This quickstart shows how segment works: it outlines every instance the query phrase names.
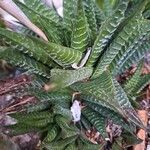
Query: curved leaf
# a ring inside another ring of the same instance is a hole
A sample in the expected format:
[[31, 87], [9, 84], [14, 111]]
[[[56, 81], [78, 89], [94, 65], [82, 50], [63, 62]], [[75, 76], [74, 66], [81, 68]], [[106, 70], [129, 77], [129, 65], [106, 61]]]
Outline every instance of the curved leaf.
[[87, 21], [87, 17], [86, 19], [85, 12], [83, 6], [83, 2], [82, 0], [78, 0], [77, 15], [75, 24], [73, 28], [71, 43], [71, 47], [75, 49], [80, 50], [82, 52], [83, 52], [87, 49], [89, 40], [89, 27]]
[[105, 117], [104, 117], [100, 114], [97, 113], [91, 109], [87, 107], [86, 107], [82, 109], [82, 113], [90, 122], [104, 138], [108, 136], [106, 136], [106, 132], [105, 125], [106, 127], [105, 123], [106, 123]]
[[[72, 27], [74, 24], [75, 19], [76, 15], [77, 4], [77, 0], [63, 0], [63, 17], [64, 15], [63, 19], [64, 25], [71, 31], [72, 31]], [[73, 11], [70, 11], [71, 10]]]
[[97, 27], [96, 17], [95, 8], [95, 4], [94, 0], [84, 0], [85, 16], [86, 14], [87, 21], [89, 25], [89, 27], [91, 31], [90, 35], [91, 41], [90, 39], [91, 43], [92, 45], [95, 40], [97, 36], [98, 26]]
[[[122, 31], [121, 31], [110, 45], [106, 51], [105, 51], [98, 64], [97, 69], [93, 76], [95, 77], [102, 73], [103, 71], [107, 70], [111, 63], [116, 63], [116, 62], [128, 49], [132, 44], [135, 39], [136, 42], [139, 37], [140, 39], [140, 34], [144, 31], [142, 30], [146, 31], [144, 32], [145, 34], [148, 30], [147, 22], [142, 19], [141, 11], [140, 10], [144, 7], [146, 2], [144, 0], [143, 3], [140, 5], [138, 10], [136, 10], [134, 16], [132, 13], [132, 17], [130, 17], [128, 22], [124, 27]], [[145, 26], [147, 27], [144, 27]]]
[[90, 77], [92, 73], [93, 69], [92, 68], [84, 67], [83, 68], [76, 70], [69, 70], [53, 69], [51, 71], [51, 75], [50, 86], [51, 88], [51, 84], [54, 84], [56, 88], [64, 88], [71, 85], [72, 84], [76, 82], [81, 81]]
[[53, 127], [49, 129], [46, 137], [44, 140], [44, 143], [49, 143], [53, 141], [59, 133], [60, 131], [59, 127], [56, 125], [53, 126]]
[[112, 78], [110, 73], [106, 72], [104, 72], [100, 77], [92, 81], [91, 81], [84, 83], [77, 83], [71, 86], [73, 89], [73, 90], [81, 92], [81, 94], [86, 95], [93, 97], [93, 100], [99, 102], [104, 103], [104, 105], [108, 105], [108, 107], [112, 107], [115, 111], [120, 111], [118, 112], [122, 113], [122, 109], [121, 108], [118, 100], [114, 98], [114, 87]]
[[132, 132], [132, 130], [131, 130], [129, 125], [125, 119], [126, 118], [124, 118], [119, 114], [111, 109], [108, 108], [97, 104], [91, 103], [93, 102], [84, 101], [84, 102], [87, 106], [91, 108], [95, 111], [103, 116], [107, 119], [111, 119], [113, 122], [114, 123], [120, 125], [124, 128], [130, 132]]
[[40, 46], [39, 42], [38, 44], [38, 39], [34, 41], [29, 37], [26, 36], [22, 34], [17, 33], [4, 29], [0, 28], [0, 35], [1, 39], [5, 39], [5, 43], [6, 43], [12, 47], [14, 48], [12, 49], [19, 49], [17, 50], [24, 52], [22, 53], [27, 53], [30, 57], [34, 57], [36, 60], [40, 61], [45, 64], [49, 65], [51, 68], [52, 64], [52, 61], [50, 57], [48, 55], [44, 50], [42, 46]]
[[143, 123], [138, 116], [137, 112], [135, 111], [130, 102], [125, 92], [116, 80], [114, 78], [113, 83], [114, 81], [115, 91], [115, 98], [119, 100], [118, 101], [125, 115], [126, 116], [127, 116], [129, 120], [138, 126], [142, 128], [146, 128], [145, 127], [143, 124]]
[[115, 68], [114, 73], [114, 74], [118, 74], [116, 73], [120, 74], [122, 73], [130, 67], [135, 64], [136, 64], [144, 58], [146, 54], [150, 52], [150, 45], [148, 39], [144, 36], [145, 37], [141, 37], [135, 44], [134, 42], [134, 46], [130, 49], [130, 51], [125, 54], [118, 62]]
[[142, 72], [143, 62], [139, 64], [136, 70], [136, 71], [130, 79], [128, 80], [127, 81], [124, 85], [124, 90], [130, 95], [134, 94], [133, 91], [136, 87], [139, 79], [141, 75]]
[[13, 48], [1, 47], [0, 48], [0, 58], [5, 60], [11, 64], [15, 66], [20, 67], [26, 70], [39, 75], [47, 78], [50, 78], [50, 68], [47, 67], [41, 63], [37, 61], [32, 58], [28, 57], [28, 56], [21, 53], [17, 51], [12, 49]]
[[10, 46], [30, 55], [32, 57], [33, 57], [39, 61], [40, 61], [43, 63], [51, 66], [53, 64], [52, 60], [53, 60], [58, 64], [64, 66], [68, 66], [74, 63], [78, 63], [80, 60], [82, 56], [81, 52], [80, 52], [76, 50], [52, 43], [46, 43], [36, 38], [24, 36], [24, 35], [17, 33], [4, 29], [0, 28], [0, 37], [5, 38], [5, 42], [7, 42]]
[[69, 137], [65, 139], [61, 139], [50, 144], [45, 144], [45, 146], [47, 149], [54, 150], [62, 150], [69, 144], [73, 142], [77, 139], [77, 136], [71, 136], [73, 137]]
[[62, 37], [62, 31], [63, 27], [61, 23], [60, 24], [60, 19], [56, 12], [52, 7], [51, 9], [46, 6], [45, 5], [42, 1], [43, 0], [31, 0], [33, 1], [28, 0], [23, 3], [17, 0], [15, 0], [17, 4], [32, 21], [33, 22], [37, 25], [44, 31], [47, 36], [49, 40], [49, 41], [54, 42], [61, 44], [62, 44], [62, 40], [61, 35]]
[[92, 49], [91, 55], [87, 63], [88, 66], [90, 66], [94, 64], [97, 60], [99, 56], [100, 56], [104, 49], [107, 45], [109, 41], [112, 37], [114, 32], [116, 31], [118, 27], [125, 17], [124, 14], [129, 2], [128, 0], [125, 0], [121, 2], [120, 3], [117, 9], [114, 13], [113, 15], [112, 15], [107, 19], [105, 21], [102, 25], [100, 31], [100, 32], [96, 40]]

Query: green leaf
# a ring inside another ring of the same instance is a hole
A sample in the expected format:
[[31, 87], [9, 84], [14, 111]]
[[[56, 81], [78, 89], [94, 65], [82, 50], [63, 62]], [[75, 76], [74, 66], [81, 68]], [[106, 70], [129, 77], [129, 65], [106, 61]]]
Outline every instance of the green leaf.
[[[49, 41], [52, 42], [62, 45], [63, 43], [63, 41], [62, 37], [64, 36], [65, 32], [66, 29], [57, 24], [56, 24], [45, 19], [43, 19], [39, 17], [37, 19], [37, 24], [39, 24], [39, 26], [42, 30], [43, 28], [43, 30], [47, 36]], [[64, 33], [63, 31], [64, 29]]]
[[76, 14], [77, 4], [77, 0], [63, 0], [63, 17], [64, 15], [63, 20], [64, 24], [71, 32], [72, 30], [72, 26], [74, 25]]
[[115, 90], [115, 98], [119, 100], [118, 101], [120, 105], [120, 106], [122, 109], [125, 115], [129, 120], [138, 126], [142, 128], [146, 128], [145, 127], [143, 124], [143, 123], [138, 116], [137, 112], [135, 111], [130, 102], [127, 96], [127, 95], [123, 89], [115, 79], [112, 81], [114, 82]]
[[122, 141], [121, 137], [119, 142], [117, 138], [117, 141], [113, 143], [112, 148], [112, 150], [122, 150]]
[[[137, 23], [130, 25], [131, 26], [127, 28], [130, 29], [134, 26], [135, 27], [131, 32], [127, 32], [129, 33], [133, 32], [132, 33], [129, 38], [128, 42], [125, 43], [124, 47], [122, 47], [122, 51], [121, 49], [118, 54], [117, 54], [115, 58], [110, 65], [110, 69], [114, 71], [113, 72], [115, 75], [119, 73], [122, 73], [132, 65], [137, 63], [143, 58], [146, 53], [148, 53], [149, 49], [149, 21], [141, 19], [142, 20], [137, 21]], [[123, 38], [124, 34], [122, 37]], [[126, 31], [128, 31], [127, 29]]]
[[84, 101], [85, 104], [92, 109], [107, 119], [111, 119], [113, 122], [114, 123], [120, 125], [127, 130], [127, 131], [132, 132], [132, 128], [131, 130], [130, 127], [125, 118], [124, 118], [119, 114], [111, 109], [108, 108], [101, 105], [96, 104], [92, 102], [86, 101]]
[[71, 120], [70, 120], [67, 118], [66, 118], [61, 115], [56, 115], [55, 120], [59, 126], [63, 129], [71, 129], [69, 125]]
[[98, 103], [98, 101], [102, 103], [103, 101], [105, 106], [108, 105], [108, 107], [112, 107], [113, 110], [117, 112], [118, 112], [125, 117], [127, 117], [138, 126], [144, 128], [144, 127], [140, 119], [139, 119], [137, 114], [131, 104], [126, 94], [122, 88], [116, 80], [112, 78], [110, 73], [106, 72], [102, 73], [99, 78], [89, 82], [83, 83], [78, 83], [73, 85], [72, 88], [77, 91], [82, 92], [82, 94], [89, 95], [93, 96], [95, 98], [92, 100], [96, 100]]
[[53, 64], [52, 60], [53, 60], [58, 64], [62, 66], [68, 66], [74, 63], [78, 63], [80, 60], [82, 56], [81, 52], [80, 52], [76, 50], [52, 43], [45, 43], [45, 42], [33, 37], [28, 37], [21, 34], [16, 33], [11, 31], [0, 28], [0, 37], [5, 38], [5, 42], [7, 42], [10, 46], [19, 50], [23, 52], [28, 54], [30, 57], [34, 57], [36, 60], [41, 61], [41, 62], [50, 66]]
[[[43, 3], [42, 0], [28, 0], [24, 1], [24, 3], [21, 2], [17, 0], [13, 0], [20, 6], [23, 6], [29, 9], [31, 14], [31, 12], [33, 12], [37, 14], [42, 18], [45, 18], [52, 21], [56, 23], [58, 23], [60, 19], [59, 16], [55, 10], [56, 9], [50, 8]], [[33, 13], [32, 14], [33, 16]]]
[[57, 123], [58, 124], [62, 127], [60, 128], [68, 128], [69, 129], [70, 128], [69, 124], [71, 120], [67, 119], [69, 118], [64, 117], [61, 115], [56, 115], [55, 118], [55, 120]]
[[[67, 118], [71, 120], [72, 119], [72, 115], [70, 109], [69, 108], [65, 108], [61, 106], [59, 105], [61, 104], [57, 105], [57, 104], [53, 107], [53, 111], [55, 114], [59, 114], [62, 115]], [[67, 107], [67, 106], [66, 105], [66, 107]]]
[[38, 37], [38, 35], [31, 30], [26, 27], [22, 25], [23, 26], [17, 25], [16, 25], [15, 29], [16, 28], [15, 32], [21, 33], [25, 35]]
[[[107, 50], [101, 58], [97, 68], [98, 68], [93, 76], [95, 77], [97, 76], [104, 71], [108, 69], [109, 66], [113, 63], [114, 63], [113, 66], [116, 67], [115, 65], [118, 59], [119, 60], [120, 60], [122, 55], [127, 51], [127, 49], [132, 43], [136, 37], [136, 35], [139, 39], [139, 33], [140, 35], [138, 28], [139, 27], [141, 23], [135, 17], [129, 24], [124, 27], [124, 28], [114, 40]], [[111, 68], [110, 71], [112, 68], [111, 66]]]
[[36, 39], [36, 37], [34, 42], [30, 37], [28, 37], [22, 34], [17, 33], [4, 29], [0, 28], [0, 35], [1, 39], [5, 39], [5, 43], [6, 43], [12, 47], [14, 49], [16, 49], [23, 52], [23, 53], [27, 53], [29, 56], [34, 58], [39, 61], [40, 61], [45, 64], [49, 65], [51, 68], [52, 64], [52, 61], [50, 57], [48, 55], [44, 50], [43, 48], [38, 41], [40, 40]]
[[123, 132], [121, 136], [123, 137], [123, 141], [125, 142], [124, 148], [125, 146], [126, 148], [134, 145], [139, 144], [143, 141], [140, 139], [135, 135], [126, 131], [124, 132]]
[[91, 41], [91, 43], [92, 45], [95, 40], [97, 36], [98, 27], [96, 23], [97, 23], [96, 20], [95, 8], [95, 4], [94, 0], [84, 0], [84, 3], [85, 13], [89, 27], [91, 31], [90, 35]]
[[11, 48], [4, 47], [0, 47], [0, 59], [4, 59], [5, 60], [11, 64], [18, 67], [23, 68], [23, 69], [41, 76], [45, 77], [49, 79], [50, 77], [50, 68], [49, 68], [41, 63], [32, 58], [31, 58], [28, 56], [23, 54], [18, 51]]
[[67, 108], [69, 108], [71, 100], [72, 100], [72, 96], [70, 92], [66, 91], [68, 92], [61, 91], [57, 91], [49, 93], [46, 92], [41, 90], [42, 89], [36, 89], [32, 90], [31, 88], [31, 90], [29, 89], [28, 93], [33, 95], [35, 96], [42, 102], [48, 101], [48, 102], [53, 104], [57, 104], [65, 108], [69, 107]]
[[62, 42], [61, 36], [62, 31], [62, 27], [60, 23], [60, 19], [56, 11], [52, 8], [51, 9], [47, 6], [40, 0], [34, 0], [30, 1], [30, 0], [25, 1], [25, 4], [17, 0], [15, 0], [16, 3], [21, 9], [28, 17], [31, 21], [42, 29], [46, 35], [48, 37], [49, 41], [54, 42], [61, 44]]
[[81, 121], [82, 125], [86, 131], [91, 129], [92, 127], [92, 125], [88, 119], [82, 114], [81, 117]]
[[[133, 48], [130, 49], [130, 52], [127, 52], [118, 62], [115, 68], [117, 68], [114, 70], [114, 74], [118, 74], [116, 73], [120, 74], [122, 73], [130, 67], [135, 64], [136, 64], [144, 58], [146, 54], [150, 52], [150, 46], [149, 42], [148, 37], [142, 36], [144, 37], [138, 38], [140, 39], [136, 42], [135, 43], [133, 47]], [[148, 36], [150, 35], [145, 35]]]
[[130, 95], [134, 94], [133, 91], [136, 87], [137, 85], [142, 72], [143, 62], [143, 60], [138, 66], [136, 70], [136, 71], [132, 77], [128, 80], [127, 81], [124, 86], [124, 90]]
[[48, 110], [46, 109], [50, 108], [51, 104], [50, 105], [49, 101], [41, 101], [43, 102], [39, 102], [36, 104], [32, 104], [27, 106], [25, 109], [27, 112], [28, 113], [41, 111]]
[[32, 126], [28, 126], [24, 124], [17, 124], [9, 126], [6, 128], [10, 130], [9, 135], [11, 136], [15, 136], [24, 134], [32, 132], [39, 132], [40, 130], [40, 129], [35, 127], [33, 128]]
[[53, 43], [48, 43], [48, 44], [45, 50], [54, 61], [60, 65], [64, 67], [65, 66], [69, 66], [75, 63], [77, 63], [77, 65], [80, 60], [81, 60], [82, 54], [81, 52], [71, 48], [66, 47]]
[[99, 32], [99, 29], [103, 21], [106, 19], [104, 13], [103, 14], [102, 9], [101, 11], [95, 3], [94, 7], [95, 11], [95, 15], [97, 27], [97, 28]]
[[[133, 42], [134, 40], [136, 45], [138, 39], [140, 39], [142, 33], [145, 34], [146, 33], [147, 35], [148, 28], [147, 21], [143, 20], [142, 18], [141, 11], [140, 11], [145, 5], [145, 1], [144, 1], [135, 12], [135, 13], [131, 15], [132, 16], [127, 19], [128, 20], [126, 24], [114, 40], [110, 45], [106, 51], [105, 51], [98, 64], [97, 69], [94, 74], [93, 77], [97, 77], [99, 75], [104, 71], [109, 69], [111, 70], [113, 69], [108, 67], [113, 64], [115, 68], [115, 65], [118, 60], [121, 60], [121, 57], [125, 54], [129, 54], [127, 53], [126, 53], [130, 47], [132, 47]], [[144, 33], [143, 32], [144, 30]]]
[[60, 132], [60, 128], [56, 125], [53, 126], [53, 127], [49, 129], [46, 137], [44, 140], [44, 143], [49, 143], [53, 141], [59, 133]]
[[45, 147], [50, 150], [62, 150], [69, 144], [75, 141], [77, 137], [78, 136], [71, 136], [73, 137], [69, 137], [65, 139], [61, 139], [54, 142], [50, 144], [45, 144]]
[[111, 15], [113, 14], [111, 13], [113, 13], [115, 9], [117, 4], [118, 4], [119, 0], [96, 0], [96, 1], [99, 6], [103, 11], [104, 13], [107, 17]]
[[57, 115], [55, 118], [57, 124], [61, 127], [62, 131], [61, 134], [63, 139], [77, 135], [79, 135], [79, 133], [78, 129], [74, 126], [70, 124], [71, 119], [70, 121], [69, 119], [71, 118], [67, 118], [61, 115]]
[[71, 43], [71, 47], [82, 52], [83, 52], [88, 48], [89, 36], [89, 27], [87, 21], [87, 17], [86, 19], [85, 12], [83, 6], [83, 2], [82, 0], [78, 0], [77, 15], [75, 24], [73, 28]]
[[141, 78], [140, 78], [136, 87], [133, 92], [136, 93], [140, 93], [150, 82], [150, 74], [145, 75], [141, 76]]
[[101, 9], [103, 9], [104, 1], [105, 0], [95, 0], [98, 5]]
[[106, 136], [106, 132], [105, 128], [106, 124], [105, 125], [106, 121], [105, 117], [104, 117], [100, 114], [99, 114], [91, 109], [91, 108], [86, 107], [82, 109], [82, 113], [90, 122], [104, 138], [108, 136]]
[[126, 0], [121, 2], [120, 3], [116, 11], [107, 19], [103, 23], [101, 27], [100, 32], [96, 40], [92, 49], [92, 51], [89, 59], [87, 63], [88, 66], [95, 65], [93, 64], [97, 61], [99, 56], [100, 56], [104, 49], [107, 45], [109, 41], [112, 37], [114, 32], [116, 31], [118, 27], [125, 17], [124, 14], [129, 2], [130, 1]]
[[78, 149], [75, 144], [74, 142], [69, 144], [68, 144], [66, 148], [64, 149], [67, 150], [78, 150]]
[[144, 18], [149, 19], [150, 17], [150, 2], [149, 2], [146, 7], [143, 13]]
[[45, 130], [47, 126], [51, 123], [53, 123], [53, 120], [48, 118], [44, 118], [46, 119], [37, 120], [33, 121], [35, 122], [29, 121], [24, 122], [26, 123], [22, 122], [28, 126], [30, 126], [34, 128], [34, 127], [41, 128], [45, 128]]
[[53, 119], [53, 114], [49, 113], [51, 112], [45, 111], [43, 112], [34, 112], [26, 114], [27, 113], [22, 114], [24, 113], [19, 113], [11, 114], [10, 116], [18, 120], [19, 123], [27, 123], [29, 120], [29, 122], [32, 121], [34, 121], [32, 122], [44, 119], [48, 119], [52, 121]]
[[98, 101], [96, 102], [104, 103], [105, 106], [108, 105], [108, 107], [112, 107], [115, 111], [119, 111], [121, 114], [122, 110], [120, 107], [120, 105], [117, 99], [114, 98], [114, 87], [112, 78], [110, 73], [108, 72], [104, 72], [104, 73], [100, 75], [100, 77], [94, 80], [86, 82], [87, 83], [77, 83], [72, 85], [73, 90], [81, 92], [81, 94], [93, 97], [93, 100]]
[[68, 70], [56, 69], [52, 69], [51, 72], [51, 78], [50, 83], [56, 85], [54, 86], [58, 89], [59, 88], [64, 88], [71, 85], [76, 82], [81, 81], [90, 77], [92, 73], [93, 69], [92, 68], [84, 67], [83, 68], [76, 70]]

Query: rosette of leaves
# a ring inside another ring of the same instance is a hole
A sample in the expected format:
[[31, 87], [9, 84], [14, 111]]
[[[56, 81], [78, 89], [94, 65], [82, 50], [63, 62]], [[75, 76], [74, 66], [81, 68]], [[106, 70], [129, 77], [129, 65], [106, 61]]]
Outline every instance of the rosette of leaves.
[[[14, 31], [6, 29], [2, 25], [0, 28], [0, 43], [4, 43], [0, 45], [0, 59], [6, 60], [13, 66], [24, 69], [28, 73], [36, 76], [34, 82], [40, 83], [24, 88], [28, 93], [40, 99], [37, 105], [26, 107], [24, 114], [19, 112], [11, 115], [14, 118], [16, 118], [18, 123], [9, 127], [12, 135], [25, 133], [33, 131], [38, 132], [41, 136], [42, 143], [41, 148], [65, 150], [77, 149], [97, 149], [102, 148], [108, 135], [106, 131], [106, 124], [107, 120], [111, 120], [116, 124], [122, 126], [122, 133], [120, 139], [116, 138], [113, 148], [119, 147], [120, 143], [126, 143], [122, 146], [127, 146], [141, 142], [135, 135], [135, 128], [141, 128], [146, 129], [136, 112], [135, 107], [137, 97], [142, 90], [150, 82], [150, 75], [141, 75], [141, 67], [139, 67], [134, 75], [122, 85], [117, 81], [116, 77], [135, 64], [139, 66], [139, 63], [150, 50], [150, 46], [149, 42], [150, 38], [150, 27], [149, 15], [150, 9], [148, 0], [142, 0], [138, 1], [134, 0], [108, 0], [104, 1], [84, 0], [63, 0], [63, 19], [59, 16], [54, 8], [49, 8], [40, 0], [27, 0], [23, 3], [17, 0], [13, 0], [16, 4], [32, 22], [42, 30], [49, 41], [45, 41], [37, 36], [34, 32], [22, 25]], [[78, 92], [80, 102], [84, 105], [79, 123], [74, 124], [70, 109], [73, 102], [72, 95], [76, 92]], [[85, 132], [93, 127], [98, 131], [104, 140], [103, 144], [94, 144], [86, 139]], [[45, 87], [48, 92], [41, 90], [43, 83], [48, 83]]]

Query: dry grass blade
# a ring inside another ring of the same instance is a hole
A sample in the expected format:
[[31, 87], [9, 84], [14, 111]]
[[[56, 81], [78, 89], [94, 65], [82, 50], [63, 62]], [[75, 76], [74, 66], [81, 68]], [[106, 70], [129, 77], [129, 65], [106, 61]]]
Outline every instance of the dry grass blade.
[[41, 29], [40, 29], [30, 21], [27, 17], [17, 5], [11, 0], [1, 0], [0, 3], [0, 7], [17, 19], [23, 24], [26, 26], [38, 35], [46, 41], [48, 41], [47, 37], [46, 36]]

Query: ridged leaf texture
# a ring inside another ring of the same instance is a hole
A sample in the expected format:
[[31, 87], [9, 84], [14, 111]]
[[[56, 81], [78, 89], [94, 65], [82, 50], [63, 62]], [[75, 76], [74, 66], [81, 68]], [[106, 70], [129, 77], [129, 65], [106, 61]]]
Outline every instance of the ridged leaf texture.
[[90, 35], [91, 39], [91, 43], [92, 45], [95, 40], [97, 36], [98, 26], [97, 27], [96, 17], [95, 8], [95, 4], [94, 0], [84, 0], [84, 4], [85, 14], [87, 18], [87, 21], [89, 25], [90, 31], [91, 29]]
[[127, 95], [123, 89], [116, 80], [113, 80], [115, 88], [115, 98], [118, 99], [120, 105], [125, 115], [130, 121], [134, 123], [138, 126], [142, 128], [145, 128], [145, 126], [144, 126], [142, 121], [140, 119], [137, 113], [134, 109], [129, 100]]
[[68, 70], [56, 69], [52, 69], [51, 72], [51, 84], [53, 84], [58, 88], [64, 88], [71, 85], [76, 82], [81, 81], [90, 77], [93, 71], [93, 69], [92, 68], [84, 67], [83, 68], [76, 70]]
[[46, 144], [45, 146], [47, 149], [56, 150], [62, 150], [68, 145], [74, 141], [77, 137], [78, 136], [71, 136], [73, 137], [69, 137], [65, 139], [63, 139], [57, 140], [57, 141], [50, 144]]
[[132, 93], [135, 88], [136, 88], [137, 84], [142, 72], [143, 62], [139, 64], [136, 70], [136, 71], [132, 77], [128, 80], [127, 81], [124, 86], [125, 91], [126, 91], [130, 94], [128, 95], [133, 94], [135, 93]]
[[[89, 95], [93, 96], [94, 98], [93, 100], [103, 102], [101, 103], [105, 103], [105, 105], [107, 105], [111, 107], [115, 110], [121, 112], [122, 112], [121, 107], [120, 109], [120, 105], [117, 99], [114, 98], [114, 87], [111, 75], [109, 74], [111, 73], [105, 72], [99, 77], [99, 78], [89, 82], [83, 83], [77, 83], [73, 85], [72, 86], [73, 89], [77, 91], [82, 92], [82, 94]], [[109, 90], [109, 94], [108, 92]]]
[[[144, 2], [138, 7], [139, 9], [135, 11], [134, 16], [133, 13], [129, 20], [128, 18], [128, 23], [124, 27], [122, 31], [120, 31], [120, 32], [114, 40], [110, 45], [108, 49], [104, 52], [103, 56], [101, 57], [97, 68], [98, 68], [95, 73], [94, 76], [97, 76], [103, 72], [103, 71], [108, 70], [108, 68], [111, 64], [112, 63], [116, 63], [118, 58], [121, 62], [121, 56], [128, 50], [128, 46], [130, 49], [130, 47], [133, 42], [134, 41], [138, 39], [136, 38], [140, 38], [142, 32], [143, 34], [147, 33], [148, 29], [146, 24], [148, 23], [143, 21], [145, 20], [142, 20], [142, 16], [140, 16], [140, 10], [145, 6], [145, 2]], [[143, 32], [142, 30], [144, 30], [144, 33]], [[129, 51], [128, 53], [125, 54], [129, 54]], [[134, 18], [134, 19], [131, 18], [135, 17]], [[110, 68], [109, 70], [111, 70]]]
[[101, 114], [97, 114], [96, 112], [89, 108], [84, 108], [82, 111], [83, 115], [89, 120], [92, 125], [93, 123], [93, 126], [97, 129], [98, 133], [99, 131], [100, 133], [103, 137], [107, 137], [106, 135], [105, 126], [105, 122], [106, 124], [105, 120], [105, 116], [104, 118]]
[[101, 105], [98, 105], [98, 104], [87, 101], [84, 101], [84, 102], [87, 106], [91, 108], [99, 114], [100, 114], [107, 119], [111, 119], [114, 123], [120, 125], [124, 128], [130, 132], [132, 131], [130, 128], [129, 124], [126, 122], [125, 118], [124, 118], [120, 115], [114, 111], [108, 108]]
[[[124, 56], [123, 58], [122, 56], [122, 60], [120, 59], [117, 64], [114, 71], [114, 74], [118, 74], [116, 73], [120, 74], [124, 72], [125, 70], [129, 69], [132, 65], [137, 64], [138, 64], [138, 62], [142, 60], [146, 55], [146, 54], [150, 52], [150, 47], [148, 39], [144, 36], [141, 38], [136, 42], [135, 43], [135, 44], [131, 50], [130, 48], [130, 52], [127, 52]], [[143, 43], [145, 44], [142, 44]]]
[[49, 79], [50, 77], [50, 69], [51, 68], [47, 67], [41, 63], [32, 58], [29, 57], [25, 54], [19, 52], [19, 51], [12, 49], [14, 48], [0, 47], [0, 58], [5, 60], [14, 66], [22, 68], [25, 70], [30, 71], [32, 73], [45, 77]]
[[[104, 102], [105, 105], [107, 105], [124, 116], [126, 116], [139, 126], [143, 127], [143, 125], [139, 118], [138, 117], [127, 96], [123, 89], [122, 88], [116, 80], [111, 77], [110, 73], [104, 72], [99, 78], [90, 82], [84, 83], [78, 83], [72, 86], [73, 89], [78, 91], [83, 93], [84, 94], [92, 95], [92, 96], [96, 98], [94, 100], [102, 102]], [[108, 92], [109, 90], [109, 94]], [[128, 110], [128, 114], [127, 112]]]
[[52, 65], [52, 60], [53, 60], [58, 64], [64, 66], [70, 65], [74, 63], [78, 63], [79, 62], [81, 58], [81, 54], [80, 52], [73, 49], [68, 48], [54, 43], [46, 43], [37, 39], [32, 37], [32, 38], [7, 30], [1, 28], [0, 31], [0, 36], [1, 38], [5, 38], [5, 41], [14, 48], [16, 48], [21, 51], [28, 54], [30, 57], [34, 57], [36, 60], [41, 61], [41, 62], [50, 66]]
[[92, 65], [96, 62], [98, 58], [101, 54], [103, 52], [104, 48], [108, 43], [110, 39], [111, 39], [113, 34], [116, 30], [120, 24], [123, 20], [125, 16], [124, 15], [126, 9], [128, 5], [129, 0], [124, 0], [126, 1], [121, 2], [117, 9], [112, 16], [109, 17], [111, 18], [106, 19], [106, 21], [102, 24], [99, 35], [98, 36], [95, 42], [93, 47], [92, 48], [92, 52], [87, 64], [88, 65]]
[[[86, 131], [95, 129], [99, 132], [103, 139], [108, 137], [106, 130], [106, 122], [109, 120], [123, 128], [121, 136], [112, 140], [115, 142], [111, 149], [120, 149], [117, 144], [124, 143], [124, 147], [132, 144], [136, 144], [141, 141], [135, 137], [136, 127], [145, 128], [138, 116], [136, 110], [138, 102], [137, 101], [144, 87], [150, 83], [150, 75], [141, 75], [141, 67], [139, 66], [136, 72], [125, 83], [118, 80], [127, 69], [134, 65], [139, 64], [150, 51], [150, 28], [150, 16], [149, 12], [150, 8], [150, 4], [148, 0], [72, 0], [63, 0], [63, 17], [58, 16], [55, 6], [50, 7], [46, 6], [45, 1], [41, 0], [27, 0], [23, 3], [18, 0], [13, 0], [16, 4], [33, 23], [42, 30], [48, 40], [47, 42], [41, 39], [32, 31], [26, 27], [21, 25], [14, 25], [6, 22], [7, 30], [3, 20], [0, 24], [0, 59], [3, 59], [13, 66], [22, 71], [33, 80], [20, 86], [13, 84], [13, 86], [7, 87], [6, 92], [14, 92], [16, 97], [32, 96], [38, 102], [33, 104], [29, 104], [23, 108], [22, 112], [9, 115], [17, 120], [18, 123], [7, 128], [11, 130], [10, 134], [15, 135], [31, 132], [38, 132], [41, 136], [41, 149], [60, 150], [77, 149], [94, 150], [103, 149], [105, 142], [99, 145], [91, 143], [85, 136]], [[74, 100], [81, 102], [81, 117], [79, 122], [73, 123], [73, 115], [71, 111], [71, 107]], [[45, 91], [48, 87], [55, 90]], [[4, 89], [3, 82], [0, 88]], [[18, 75], [15, 79], [10, 81], [16, 81]]]
[[[72, 31], [72, 26], [74, 25], [75, 21], [76, 14], [77, 4], [77, 0], [63, 0], [63, 16], [64, 14], [63, 21], [65, 26], [71, 31]], [[73, 11], [70, 11], [71, 10]]]
[[50, 41], [60, 43], [60, 44], [62, 43], [61, 34], [61, 29], [59, 25], [58, 24], [60, 23], [60, 19], [57, 13], [54, 9], [51, 9], [46, 6], [45, 5], [42, 1], [43, 0], [34, 0], [30, 1], [30, 0], [25, 1], [25, 4], [17, 0], [15, 0], [16, 3], [32, 21], [33, 22], [39, 26], [45, 33]]
[[143, 75], [142, 74], [143, 60], [142, 63], [140, 63], [137, 67], [136, 71], [124, 85], [124, 88], [127, 93], [131, 96], [135, 96], [143, 90], [146, 86], [147, 85], [150, 83], [150, 76], [149, 74]]
[[72, 121], [68, 119], [70, 118], [63, 117], [62, 114], [61, 115], [57, 115], [55, 118], [57, 124], [59, 125], [62, 130], [61, 135], [62, 133], [62, 137], [63, 139], [74, 136], [79, 135], [79, 131], [78, 130], [75, 126], [71, 126], [70, 121]]
[[61, 104], [62, 108], [63, 106], [65, 107], [69, 107], [69, 105], [72, 99], [72, 96], [69, 92], [65, 91], [57, 91], [48, 93], [44, 91], [37, 89], [32, 89], [34, 90], [30, 89], [32, 90], [29, 89], [29, 94], [31, 94], [37, 97], [41, 102], [45, 102], [45, 101], [49, 102], [53, 104], [59, 104], [57, 105]]
[[59, 133], [60, 131], [59, 127], [56, 125], [53, 126], [53, 127], [49, 129], [46, 137], [44, 140], [45, 143], [49, 143], [53, 141]]
[[40, 131], [44, 129], [42, 128], [44, 128], [49, 124], [53, 122], [53, 115], [50, 113], [46, 111], [42, 112], [34, 112], [27, 114], [20, 113], [12, 114], [11, 113], [11, 117], [15, 118], [17, 120], [17, 124], [13, 125], [14, 126], [10, 126], [7, 128], [13, 130], [9, 134], [16, 135], [22, 134], [34, 131]]
[[89, 38], [89, 33], [90, 35], [89, 28], [87, 21], [87, 17], [85, 16], [85, 12], [83, 6], [83, 2], [82, 0], [78, 0], [77, 9], [77, 15], [75, 24], [73, 28], [71, 43], [71, 47], [80, 51], [83, 52], [88, 48]]

